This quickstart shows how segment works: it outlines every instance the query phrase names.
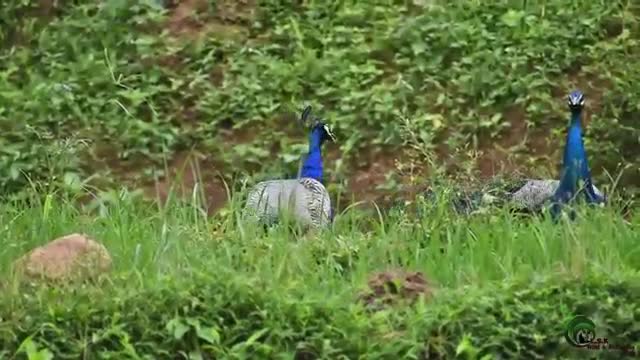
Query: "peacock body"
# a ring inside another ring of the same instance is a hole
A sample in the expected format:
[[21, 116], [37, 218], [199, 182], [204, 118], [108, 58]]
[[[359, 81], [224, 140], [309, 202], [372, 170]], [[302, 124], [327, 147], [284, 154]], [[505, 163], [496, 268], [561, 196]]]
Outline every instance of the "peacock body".
[[[530, 179], [520, 188], [512, 194], [510, 199], [512, 204], [517, 208], [524, 209], [531, 211], [540, 211], [548, 202], [552, 200], [554, 195], [560, 184], [560, 180], [548, 179]], [[593, 190], [598, 196], [603, 197], [604, 195], [597, 187], [593, 186]]]
[[296, 179], [270, 180], [258, 183], [249, 193], [247, 201], [247, 209], [252, 210], [261, 222], [270, 225], [277, 223], [284, 210], [304, 225], [316, 228], [326, 226], [330, 221], [330, 199], [327, 191], [323, 184], [315, 179], [307, 177]]
[[551, 210], [553, 218], [557, 216], [562, 205], [568, 203], [580, 193], [584, 193], [588, 203], [601, 203], [605, 202], [605, 196], [593, 183], [583, 142], [582, 136], [581, 115], [584, 104], [584, 95], [579, 91], [574, 91], [568, 96], [568, 101], [571, 112], [571, 119], [566, 141], [563, 159], [561, 179], [525, 179], [505, 181], [495, 181], [479, 190], [468, 192], [461, 192], [454, 197], [453, 204], [457, 212], [468, 214], [488, 205], [509, 205], [512, 209], [528, 212], [540, 212], [549, 202], [553, 203]]
[[[527, 213], [535, 213], [539, 212], [552, 200], [555, 193], [560, 184], [560, 180], [550, 179], [521, 179], [508, 182], [502, 182], [498, 183], [494, 182], [484, 186], [480, 190], [468, 191], [459, 191], [453, 198], [452, 205], [457, 212], [463, 214], [470, 214], [484, 207], [496, 207], [509, 206], [512, 210]], [[593, 189], [597, 196], [604, 196], [602, 192], [594, 185]]]
[[[271, 225], [279, 221], [284, 212], [305, 227], [318, 228], [327, 226], [332, 221], [333, 215], [330, 198], [328, 192], [323, 184], [322, 144], [327, 140], [335, 142], [335, 137], [329, 126], [323, 122], [316, 119], [312, 124], [309, 136], [309, 151], [304, 161], [299, 177], [294, 179], [269, 180], [258, 183], [249, 191], [245, 208], [246, 213], [265, 225]], [[304, 123], [309, 115], [311, 108], [307, 106], [300, 120]]]

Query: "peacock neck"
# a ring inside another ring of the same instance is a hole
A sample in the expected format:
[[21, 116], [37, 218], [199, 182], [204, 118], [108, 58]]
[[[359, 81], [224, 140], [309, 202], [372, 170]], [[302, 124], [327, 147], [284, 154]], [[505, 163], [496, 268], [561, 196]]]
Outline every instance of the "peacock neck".
[[320, 182], [323, 180], [323, 166], [321, 149], [322, 145], [322, 128], [314, 128], [309, 137], [309, 150], [303, 165], [300, 177], [312, 178]]
[[565, 169], [580, 167], [577, 163], [585, 160], [586, 156], [582, 138], [581, 111], [572, 111], [569, 129], [567, 136], [567, 144], [565, 150], [565, 154], [564, 165]]
[[580, 180], [590, 183], [591, 178], [582, 137], [581, 113], [578, 109], [571, 113], [571, 120], [567, 136], [563, 160], [562, 174], [559, 186], [558, 191], [565, 200], [574, 196], [578, 189], [578, 184]]

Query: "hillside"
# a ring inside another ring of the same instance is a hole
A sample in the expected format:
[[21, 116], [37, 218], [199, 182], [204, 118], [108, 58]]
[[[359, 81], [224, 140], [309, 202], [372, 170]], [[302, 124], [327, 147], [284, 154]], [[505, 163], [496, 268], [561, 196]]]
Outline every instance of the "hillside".
[[[107, 1], [102, 4], [64, 1], [11, 1], [2, 10], [1, 115], [0, 192], [7, 194], [24, 188], [29, 181], [56, 177], [71, 185], [121, 183], [143, 188], [149, 196], [166, 194], [168, 185], [182, 181], [190, 192], [196, 178], [202, 178], [210, 204], [218, 209], [227, 197], [220, 176], [230, 183], [249, 174], [254, 179], [295, 175], [305, 148], [305, 134], [294, 121], [303, 104], [311, 104], [334, 125], [340, 142], [328, 148], [326, 165], [332, 193], [344, 200], [383, 200], [381, 196], [427, 184], [426, 175], [447, 173], [480, 179], [506, 173], [557, 177], [567, 118], [565, 95], [578, 86], [587, 97], [586, 141], [594, 174], [600, 183], [610, 183], [607, 173], [615, 178], [624, 167], [619, 186], [634, 189], [640, 184], [638, 81], [640, 77], [638, 10], [631, 1], [594, 2], [569, 6], [560, 1], [498, 1], [488, 5], [471, 2], [448, 5], [443, 1], [376, 1], [358, 4], [346, 2], [228, 1], [190, 0], [160, 8], [151, 1]], [[192, 174], [193, 160], [198, 160], [198, 175]]]
[[[449, 190], [471, 187], [510, 176], [557, 177], [568, 122], [567, 93], [577, 87], [586, 94], [585, 142], [598, 188], [624, 190], [622, 198], [640, 191], [640, 26], [640, 8], [635, 1], [498, 0], [494, 1], [394, 0], [353, 1], [161, 0], [4, 0], [0, 12], [0, 359], [528, 359], [622, 359], [640, 355], [640, 212], [615, 200], [603, 208], [578, 207], [574, 221], [516, 214], [497, 207], [465, 217], [449, 208]], [[306, 132], [296, 120], [306, 103], [334, 127], [339, 142], [325, 145], [325, 174], [336, 216], [328, 229], [303, 232], [285, 219], [273, 227], [256, 226], [241, 216], [242, 187], [265, 178], [294, 176], [307, 149]], [[82, 263], [90, 249], [99, 249], [99, 263]], [[66, 275], [97, 275], [78, 284]], [[415, 195], [444, 184], [427, 197]]]

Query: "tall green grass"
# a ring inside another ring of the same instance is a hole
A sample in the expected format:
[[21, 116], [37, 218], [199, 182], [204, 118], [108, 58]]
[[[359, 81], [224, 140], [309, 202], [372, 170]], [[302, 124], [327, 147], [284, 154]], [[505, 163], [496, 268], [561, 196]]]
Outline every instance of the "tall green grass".
[[[315, 354], [308, 358], [452, 358], [459, 355], [469, 358], [531, 358], [545, 356], [580, 358], [591, 354], [563, 343], [563, 323], [567, 317], [580, 312], [597, 320], [599, 332], [622, 344], [633, 345], [640, 311], [633, 301], [640, 293], [637, 287], [640, 247], [637, 215], [629, 221], [618, 216], [613, 208], [579, 209], [577, 221], [554, 224], [546, 218], [519, 219], [505, 212], [465, 217], [453, 215], [444, 204], [421, 204], [420, 215], [400, 207], [386, 211], [353, 206], [339, 214], [332, 228], [313, 233], [292, 232], [292, 224], [285, 223], [266, 230], [241, 219], [242, 197], [233, 197], [226, 209], [210, 217], [198, 204], [197, 195], [188, 201], [172, 198], [163, 206], [145, 202], [123, 191], [106, 203], [87, 208], [79, 207], [75, 198], [50, 194], [0, 205], [0, 263], [2, 274], [9, 274], [10, 264], [23, 253], [58, 236], [81, 231], [103, 242], [112, 254], [115, 265], [109, 281], [98, 287], [89, 285], [74, 290], [42, 288], [27, 292], [5, 275], [0, 296], [0, 357], [26, 355], [31, 359], [52, 356], [74, 358], [180, 358], [199, 359], [222, 358], [301, 358], [301, 347]], [[354, 304], [371, 273], [399, 267], [424, 272], [436, 285], [435, 297], [428, 305], [409, 308], [398, 307], [372, 316]], [[621, 354], [610, 350], [602, 358], [619, 359]]]
[[54, 195], [34, 195], [30, 200], [0, 204], [0, 265], [3, 271], [9, 271], [11, 262], [32, 248], [69, 233], [83, 232], [103, 242], [114, 258], [115, 273], [135, 277], [136, 282], [124, 281], [123, 286], [148, 287], [171, 276], [192, 272], [215, 272], [226, 269], [250, 278], [258, 278], [272, 286], [284, 288], [301, 287], [316, 293], [333, 293], [350, 290], [363, 284], [368, 273], [394, 267], [403, 267], [422, 271], [442, 286], [453, 288], [468, 285], [481, 286], [491, 282], [563, 272], [574, 275], [583, 275], [591, 272], [613, 274], [639, 271], [640, 239], [638, 215], [628, 221], [620, 217], [614, 208], [580, 209], [576, 222], [565, 221], [555, 224], [545, 217], [519, 218], [505, 212], [463, 217], [448, 211], [443, 204], [422, 204], [420, 213], [402, 209], [381, 211], [357, 205], [343, 211], [330, 229], [307, 233], [295, 232], [285, 223], [266, 230], [242, 219], [242, 199], [238, 195], [218, 214], [209, 217], [198, 204], [197, 197], [187, 200], [172, 198], [162, 207], [128, 196], [125, 190], [111, 202], [91, 209], [79, 207], [73, 198]]

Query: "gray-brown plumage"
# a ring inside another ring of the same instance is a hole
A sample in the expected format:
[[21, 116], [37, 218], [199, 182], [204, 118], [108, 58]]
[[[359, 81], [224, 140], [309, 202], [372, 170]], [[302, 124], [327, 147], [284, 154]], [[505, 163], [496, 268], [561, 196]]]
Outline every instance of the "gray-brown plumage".
[[[548, 179], [496, 179], [478, 189], [471, 191], [460, 191], [455, 194], [452, 202], [456, 211], [462, 214], [469, 214], [485, 207], [498, 206], [496, 207], [507, 206], [519, 212], [536, 213], [542, 210], [545, 205], [551, 200], [560, 183], [560, 180]], [[594, 184], [594, 190], [597, 195], [604, 196], [600, 190]], [[428, 198], [435, 199], [435, 194], [429, 191]]]
[[[549, 180], [529, 180], [520, 188], [512, 194], [510, 199], [515, 206], [533, 211], [540, 210], [546, 202], [552, 198], [561, 181], [558, 180], [547, 179]], [[605, 196], [595, 185], [593, 187], [596, 194], [600, 196]]]

